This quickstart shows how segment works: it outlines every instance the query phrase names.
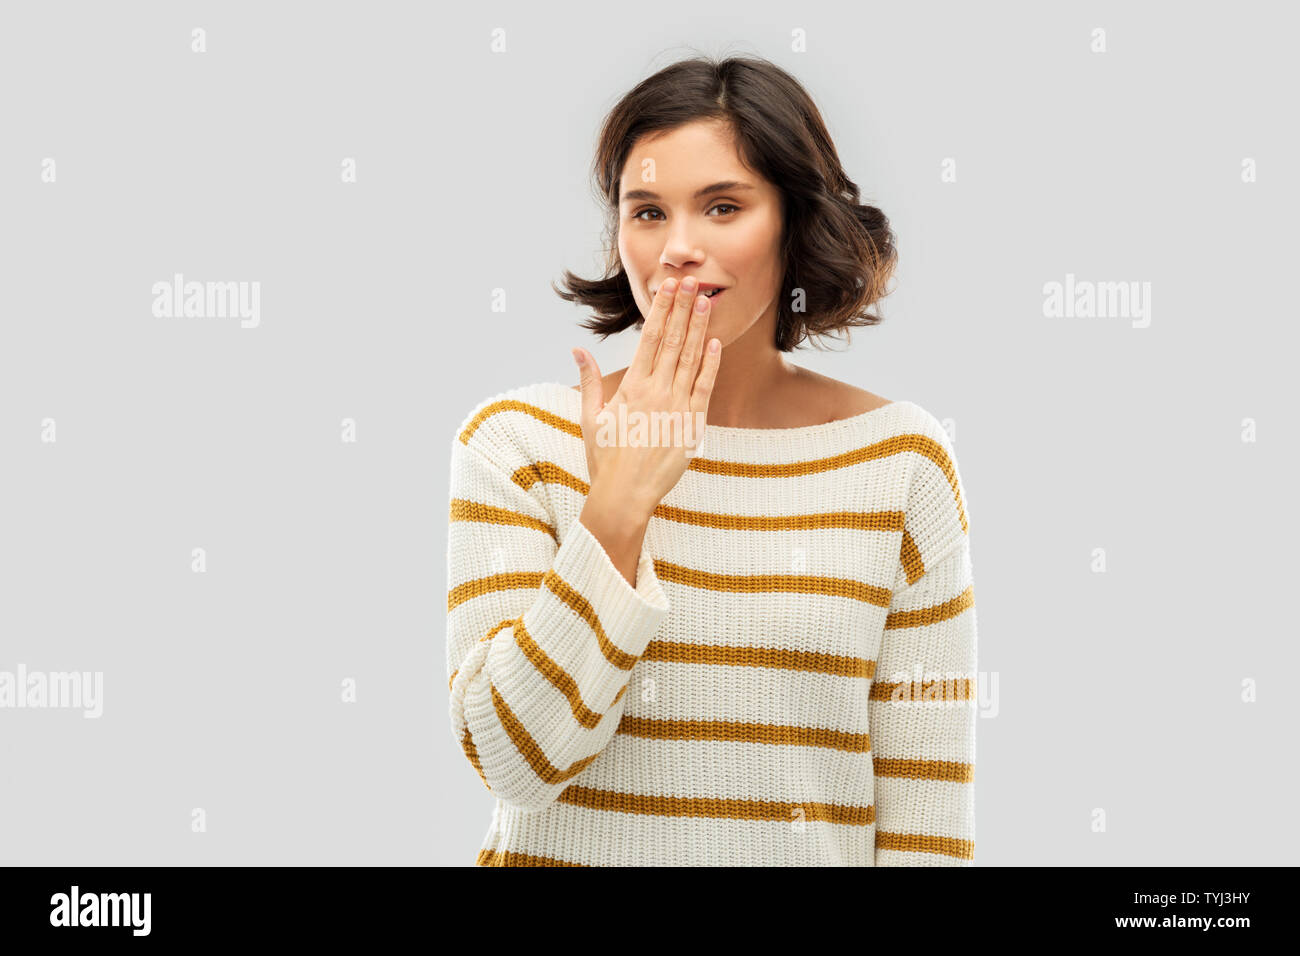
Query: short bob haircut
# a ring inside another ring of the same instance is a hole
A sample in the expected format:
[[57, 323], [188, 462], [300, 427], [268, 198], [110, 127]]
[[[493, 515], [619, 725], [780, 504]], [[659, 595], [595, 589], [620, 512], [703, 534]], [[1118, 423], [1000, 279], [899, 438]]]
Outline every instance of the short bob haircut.
[[[674, 63], [641, 82], [618, 102], [603, 123], [593, 167], [595, 182], [608, 212], [606, 277], [587, 280], [564, 270], [564, 291], [552, 285], [558, 296], [594, 310], [593, 319], [579, 324], [604, 338], [644, 322], [618, 254], [620, 176], [633, 145], [644, 135], [667, 131], [697, 120], [724, 120], [731, 129], [741, 162], [777, 187], [782, 197], [783, 229], [781, 252], [785, 265], [779, 299], [775, 346], [787, 353], [807, 339], [882, 321], [866, 310], [884, 296], [897, 260], [895, 238], [881, 209], [859, 202], [859, 187], [847, 177], [818, 109], [800, 83], [786, 71], [762, 58], [732, 57], [721, 60], [697, 57]], [[803, 290], [802, 310], [791, 307], [794, 290]]]

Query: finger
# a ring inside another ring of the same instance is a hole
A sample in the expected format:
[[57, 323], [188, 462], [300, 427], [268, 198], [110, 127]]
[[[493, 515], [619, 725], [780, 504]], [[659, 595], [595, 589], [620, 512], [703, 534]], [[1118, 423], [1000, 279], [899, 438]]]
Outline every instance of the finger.
[[679, 356], [686, 337], [688, 323], [695, 298], [697, 284], [691, 276], [680, 285], [671, 314], [668, 319], [652, 375], [661, 381], [664, 386], [670, 386], [675, 375]]
[[700, 365], [709, 315], [710, 303], [706, 297], [696, 296], [696, 305], [691, 314], [688, 334], [681, 351], [673, 384], [674, 395], [690, 396]]
[[572, 351], [580, 371], [582, 423], [594, 427], [597, 415], [604, 405], [602, 378], [594, 356], [580, 348], [574, 348]]
[[637, 378], [648, 378], [653, 370], [655, 359], [663, 333], [667, 315], [677, 290], [677, 283], [675, 279], [667, 279], [659, 287], [652, 303], [651, 311], [644, 324], [636, 352], [625, 375], [633, 375]]
[[706, 413], [721, 359], [721, 341], [715, 337], [710, 339], [706, 344], [699, 373], [695, 380], [690, 405], [692, 413]]

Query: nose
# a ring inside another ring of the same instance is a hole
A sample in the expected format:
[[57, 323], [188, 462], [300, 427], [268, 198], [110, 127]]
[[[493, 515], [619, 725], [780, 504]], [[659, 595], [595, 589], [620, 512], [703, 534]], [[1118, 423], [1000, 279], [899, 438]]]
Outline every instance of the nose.
[[703, 260], [705, 253], [698, 243], [698, 239], [693, 235], [688, 217], [682, 217], [668, 229], [664, 247], [660, 261], [661, 265], [681, 268], [688, 264], [698, 264]]

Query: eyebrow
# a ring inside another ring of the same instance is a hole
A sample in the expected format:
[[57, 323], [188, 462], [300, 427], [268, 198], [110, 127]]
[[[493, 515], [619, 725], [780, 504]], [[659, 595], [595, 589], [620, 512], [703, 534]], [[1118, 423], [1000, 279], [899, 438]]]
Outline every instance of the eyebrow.
[[[691, 198], [698, 199], [713, 193], [745, 189], [755, 189], [751, 184], [738, 181], [722, 181], [704, 187], [696, 191]], [[622, 201], [645, 200], [660, 200], [660, 196], [652, 191], [644, 189], [633, 189], [623, 195]]]

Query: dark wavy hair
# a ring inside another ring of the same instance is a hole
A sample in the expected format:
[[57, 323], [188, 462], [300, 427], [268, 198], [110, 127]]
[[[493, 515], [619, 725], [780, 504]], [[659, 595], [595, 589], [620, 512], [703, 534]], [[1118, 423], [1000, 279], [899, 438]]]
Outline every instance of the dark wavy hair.
[[[643, 322], [617, 249], [620, 176], [633, 145], [644, 135], [671, 130], [695, 120], [723, 120], [730, 126], [742, 162], [780, 189], [783, 211], [782, 257], [785, 264], [774, 344], [787, 353], [808, 339], [883, 321], [866, 310], [882, 298], [897, 261], [896, 241], [882, 210], [859, 202], [860, 189], [845, 173], [822, 118], [808, 93], [792, 75], [764, 58], [734, 57], [718, 60], [702, 56], [676, 62], [642, 81], [616, 104], [604, 121], [593, 165], [595, 183], [606, 209], [607, 260], [605, 277], [589, 281], [564, 270], [562, 290], [552, 285], [558, 296], [594, 310], [593, 318], [579, 324], [604, 338]], [[790, 299], [794, 289], [803, 290], [806, 310], [794, 312]]]

